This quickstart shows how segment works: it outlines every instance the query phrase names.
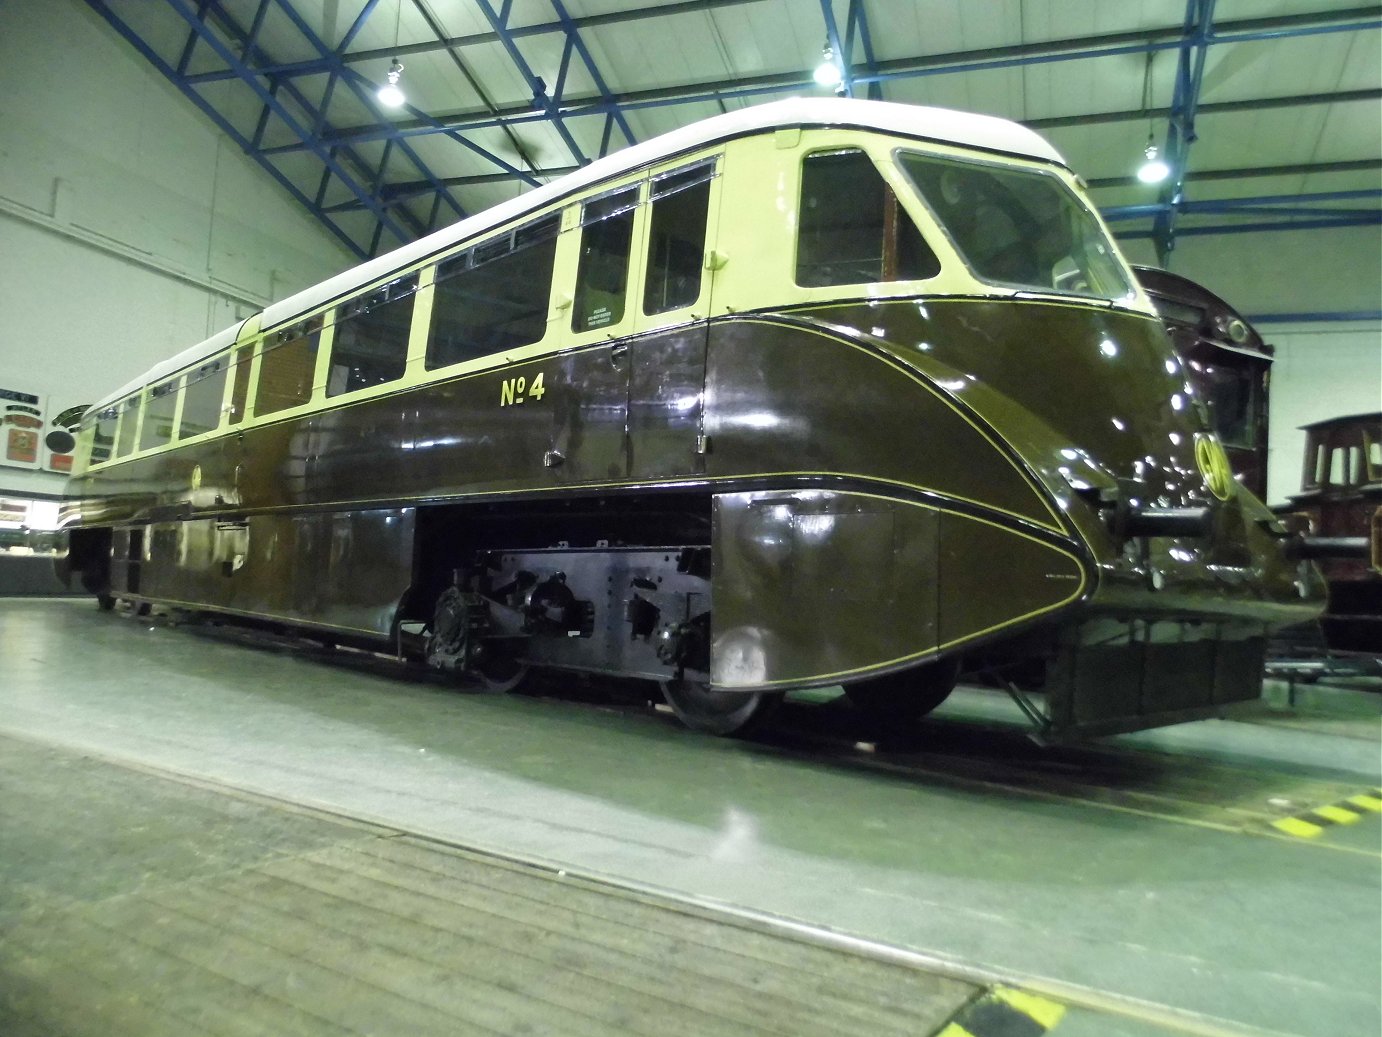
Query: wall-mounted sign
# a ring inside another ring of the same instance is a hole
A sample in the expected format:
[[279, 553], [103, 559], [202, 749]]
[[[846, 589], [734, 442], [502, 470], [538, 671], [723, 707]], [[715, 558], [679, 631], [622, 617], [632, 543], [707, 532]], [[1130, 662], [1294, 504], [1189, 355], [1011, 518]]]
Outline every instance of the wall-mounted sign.
[[43, 398], [40, 394], [11, 388], [0, 387], [0, 464], [29, 469], [40, 469], [40, 448], [44, 419]]
[[83, 414], [89, 407], [88, 402], [63, 407], [60, 397], [54, 395], [48, 409], [49, 416], [45, 426], [43, 443], [44, 451], [43, 467], [47, 470], [62, 473], [70, 473], [78, 428]]

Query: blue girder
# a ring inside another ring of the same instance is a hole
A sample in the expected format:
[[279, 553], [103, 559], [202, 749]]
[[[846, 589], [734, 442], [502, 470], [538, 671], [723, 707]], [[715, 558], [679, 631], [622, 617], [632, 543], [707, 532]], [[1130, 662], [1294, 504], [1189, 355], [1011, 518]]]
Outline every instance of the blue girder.
[[[115, 12], [119, 0], [87, 0], [88, 4], [348, 247], [363, 258], [385, 245], [384, 236], [407, 241], [434, 227], [443, 209], [464, 216], [455, 188], [504, 179], [531, 184], [589, 162], [595, 137], [572, 132], [579, 120], [600, 119], [598, 155], [638, 140], [627, 118], [634, 111], [678, 105], [746, 99], [815, 89], [810, 70], [620, 93], [605, 79], [582, 32], [600, 25], [771, 2], [767, 0], [687, 0], [574, 17], [563, 0], [550, 0], [552, 20], [512, 26], [513, 0], [470, 0], [489, 22], [489, 31], [451, 38], [429, 17], [436, 39], [377, 50], [351, 49], [381, 0], [365, 0], [346, 33], [335, 43], [319, 38], [299, 12], [302, 0], [258, 0], [236, 3], [246, 22], [240, 23], [226, 10], [226, 0], [163, 0], [192, 30], [175, 58], [164, 58]], [[1372, 6], [1214, 23], [1215, 0], [1188, 0], [1182, 26], [880, 61], [874, 52], [867, 11], [877, 0], [848, 0], [842, 26], [836, 15], [837, 0], [819, 0], [826, 36], [842, 68], [844, 93], [880, 98], [887, 83], [906, 79], [1175, 50], [1179, 59], [1163, 154], [1173, 172], [1155, 204], [1108, 209], [1110, 221], [1151, 218], [1153, 229], [1125, 235], [1153, 238], [1164, 263], [1177, 235], [1359, 225], [1378, 222], [1373, 209], [1334, 207], [1341, 201], [1375, 201], [1376, 192], [1186, 202], [1183, 196], [1207, 51], [1217, 45], [1382, 28], [1382, 9]], [[354, 67], [385, 55], [447, 50], [459, 65], [458, 48], [500, 44], [531, 92], [531, 101], [498, 108], [481, 94], [482, 110], [439, 117], [409, 106], [403, 119], [364, 126], [334, 126], [328, 116], [332, 100], [344, 89], [372, 110], [375, 85]], [[571, 158], [544, 169], [522, 169], [474, 141], [475, 132], [497, 128], [508, 132], [531, 125], [550, 125]], [[410, 146], [412, 137], [442, 135], [478, 156], [494, 173], [437, 177]], [[261, 29], [275, 4], [317, 52], [306, 60], [279, 61], [262, 46]], [[253, 129], [234, 125], [200, 90], [207, 83], [238, 81], [253, 92], [262, 108]], [[524, 38], [562, 34], [561, 64], [551, 87], [535, 71], [518, 44]], [[322, 164], [321, 176], [313, 197], [276, 167], [274, 158], [292, 152], [307, 152]], [[1177, 228], [1180, 214], [1218, 214], [1270, 218]], [[328, 81], [320, 101], [312, 104], [293, 82], [306, 75], [325, 75]], [[198, 47], [215, 52], [222, 68], [190, 73]], [[265, 148], [266, 130], [281, 123], [296, 138]], [[573, 96], [570, 73], [577, 63], [584, 67], [590, 87]], [[356, 148], [368, 143], [383, 143], [381, 162], [366, 161]], [[374, 227], [362, 237], [353, 214], [369, 213]], [[347, 200], [326, 202], [334, 184], [346, 188]], [[224, 30], [210, 31], [207, 18]]]

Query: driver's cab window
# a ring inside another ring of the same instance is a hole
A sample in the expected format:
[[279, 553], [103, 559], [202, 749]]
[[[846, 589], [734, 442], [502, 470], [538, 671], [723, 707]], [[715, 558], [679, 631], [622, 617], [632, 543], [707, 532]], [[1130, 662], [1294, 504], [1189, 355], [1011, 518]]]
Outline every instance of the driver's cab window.
[[940, 273], [940, 263], [868, 156], [859, 149], [844, 149], [807, 155], [802, 166], [795, 281], [804, 287], [925, 279]]

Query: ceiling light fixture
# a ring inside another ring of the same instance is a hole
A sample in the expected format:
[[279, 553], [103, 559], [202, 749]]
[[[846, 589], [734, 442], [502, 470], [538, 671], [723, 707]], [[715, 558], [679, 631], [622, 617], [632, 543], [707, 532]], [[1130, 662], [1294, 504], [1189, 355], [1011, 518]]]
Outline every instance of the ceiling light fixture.
[[1158, 157], [1158, 149], [1149, 134], [1148, 142], [1144, 150], [1145, 160], [1137, 171], [1137, 179], [1143, 183], [1150, 184], [1159, 183], [1167, 179], [1170, 174], [1170, 168], [1168, 164]]
[[390, 107], [401, 107], [406, 101], [406, 96], [398, 85], [399, 79], [404, 66], [393, 58], [387, 74], [387, 83], [379, 89], [376, 96], [380, 103]]
[[815, 69], [813, 73], [813, 79], [819, 86], [835, 88], [842, 83], [843, 76], [831, 47], [828, 43], [824, 46], [822, 61]]
[[1143, 152], [1145, 160], [1138, 169], [1136, 174], [1139, 181], [1146, 184], [1157, 184], [1167, 179], [1171, 171], [1169, 165], [1158, 157], [1158, 149], [1154, 141], [1154, 130], [1151, 119], [1151, 106], [1153, 94], [1153, 52], [1149, 50], [1146, 56], [1142, 94], [1142, 113], [1148, 117], [1149, 127], [1147, 142]]

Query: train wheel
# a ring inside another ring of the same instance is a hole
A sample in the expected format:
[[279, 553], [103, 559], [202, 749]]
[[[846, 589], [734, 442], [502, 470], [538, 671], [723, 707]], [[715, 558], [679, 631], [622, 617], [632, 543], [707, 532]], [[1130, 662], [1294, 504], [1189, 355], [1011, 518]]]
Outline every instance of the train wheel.
[[707, 682], [682, 680], [659, 681], [663, 697], [681, 722], [693, 730], [716, 735], [746, 734], [770, 717], [782, 700], [783, 695], [775, 693], [733, 693], [712, 690]]
[[844, 686], [845, 694], [857, 708], [874, 718], [892, 723], [913, 721], [929, 713], [941, 704], [954, 688], [958, 675], [958, 660], [940, 660], [927, 665], [856, 682]]
[[474, 668], [487, 692], [507, 693], [516, 690], [525, 680], [529, 671], [528, 665], [511, 658], [498, 657], [487, 659]]

